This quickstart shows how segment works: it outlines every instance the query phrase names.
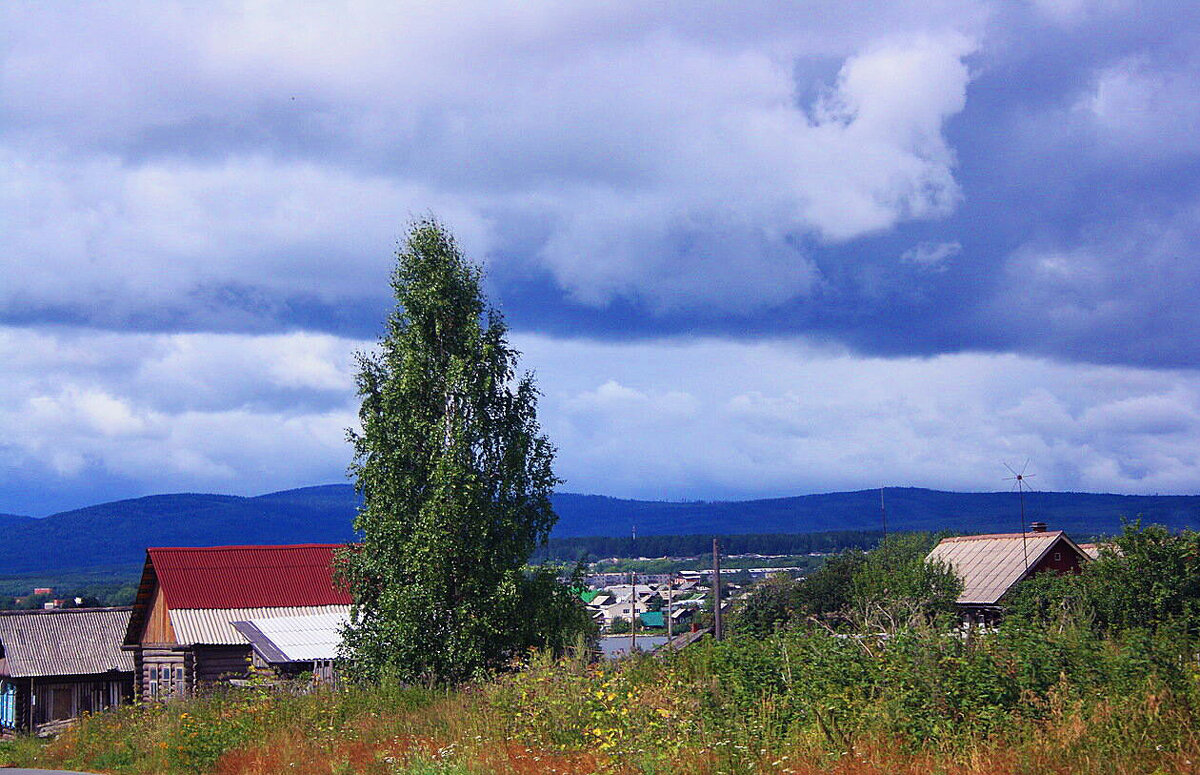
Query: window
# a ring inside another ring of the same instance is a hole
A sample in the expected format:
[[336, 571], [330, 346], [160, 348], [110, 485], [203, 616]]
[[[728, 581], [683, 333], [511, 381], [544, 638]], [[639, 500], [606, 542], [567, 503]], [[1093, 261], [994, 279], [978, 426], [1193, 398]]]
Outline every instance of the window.
[[1057, 561], [1061, 561], [1061, 552], [1055, 552], [1054, 555], [1054, 561], [1059, 562]]
[[159, 664], [149, 667], [147, 687], [147, 698], [151, 700], [164, 700], [173, 697], [184, 697], [184, 669], [181, 665], [169, 664]]

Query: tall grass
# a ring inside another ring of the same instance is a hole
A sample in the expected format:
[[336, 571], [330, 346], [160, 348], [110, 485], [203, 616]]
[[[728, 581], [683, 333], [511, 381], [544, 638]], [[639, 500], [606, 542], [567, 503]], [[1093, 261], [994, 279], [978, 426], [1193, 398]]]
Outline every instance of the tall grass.
[[424, 773], [847, 773], [1123, 773], [1200, 771], [1200, 677], [1195, 644], [1182, 636], [1136, 633], [1106, 639], [1071, 628], [1052, 633], [1016, 629], [967, 642], [929, 630], [911, 630], [889, 639], [855, 639], [805, 632], [704, 644], [665, 658], [644, 657], [616, 664], [591, 665], [532, 656], [523, 670], [455, 691], [403, 688], [390, 683], [296, 696], [255, 689], [227, 690], [184, 703], [130, 708], [84, 718], [74, 729], [45, 746], [24, 739], [7, 744], [2, 755], [15, 764], [120, 773], [299, 773], [305, 775]]

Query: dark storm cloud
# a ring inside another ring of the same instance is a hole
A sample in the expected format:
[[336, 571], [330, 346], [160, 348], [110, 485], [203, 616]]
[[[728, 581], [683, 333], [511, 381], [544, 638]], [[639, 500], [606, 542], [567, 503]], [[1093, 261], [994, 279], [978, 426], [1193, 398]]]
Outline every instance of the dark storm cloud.
[[[19, 272], [2, 299], [0, 319], [13, 323], [60, 320], [120, 329], [266, 331], [300, 326], [365, 336], [387, 303], [387, 256], [407, 217], [434, 211], [483, 259], [515, 325], [603, 337], [701, 331], [719, 335], [782, 332], [836, 339], [870, 353], [935, 353], [978, 348], [1119, 363], [1188, 364], [1198, 356], [1190, 337], [1166, 341], [1156, 331], [1196, 326], [1191, 312], [1174, 309], [1179, 288], [1200, 278], [1193, 234], [1200, 195], [1196, 13], [1169, 4], [1072, 3], [820, 7], [793, 15], [764, 2], [731, 17], [716, 6], [697, 13], [655, 9], [564, 10], [545, 5], [504, 12], [466, 6], [436, 13], [414, 6], [360, 9], [343, 19], [295, 8], [283, 17], [228, 8], [200, 17], [179, 9], [137, 12], [118, 5], [65, 11], [9, 9], [0, 148], [8, 199], [4, 225]], [[1071, 269], [1049, 278], [1047, 256]]]

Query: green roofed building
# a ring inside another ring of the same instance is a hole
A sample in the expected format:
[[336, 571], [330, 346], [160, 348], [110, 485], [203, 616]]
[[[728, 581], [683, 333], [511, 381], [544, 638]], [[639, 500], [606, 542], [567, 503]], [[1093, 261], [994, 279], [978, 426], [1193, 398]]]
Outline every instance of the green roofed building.
[[655, 628], [665, 628], [665, 623], [663, 611], [648, 611], [640, 614], [640, 619], [641, 623], [644, 627]]
[[585, 590], [578, 593], [585, 604], [590, 604], [597, 596], [601, 594], [602, 590]]

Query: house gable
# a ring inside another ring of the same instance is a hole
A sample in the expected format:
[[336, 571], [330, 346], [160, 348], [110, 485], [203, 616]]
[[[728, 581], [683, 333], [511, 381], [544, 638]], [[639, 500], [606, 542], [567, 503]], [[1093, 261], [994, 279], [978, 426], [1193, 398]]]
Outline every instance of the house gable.
[[1036, 532], [966, 536], [943, 539], [928, 556], [927, 560], [943, 563], [952, 568], [963, 582], [963, 590], [957, 601], [960, 606], [996, 606], [1022, 580], [1044, 571], [1075, 572], [1090, 559], [1063, 531]]
[[178, 642], [172, 622], [164, 591], [160, 586], [156, 585], [149, 607], [146, 613], [139, 642], [144, 645], [153, 644], [174, 644]]

